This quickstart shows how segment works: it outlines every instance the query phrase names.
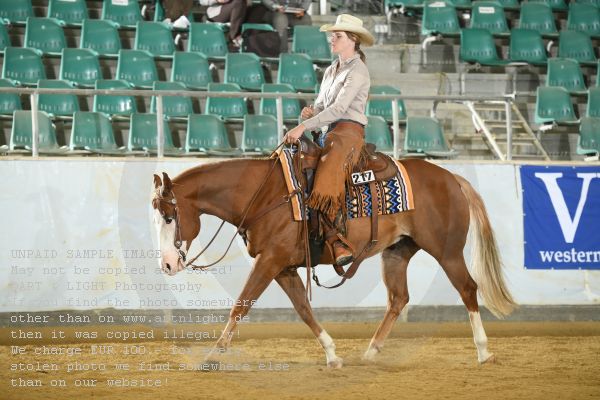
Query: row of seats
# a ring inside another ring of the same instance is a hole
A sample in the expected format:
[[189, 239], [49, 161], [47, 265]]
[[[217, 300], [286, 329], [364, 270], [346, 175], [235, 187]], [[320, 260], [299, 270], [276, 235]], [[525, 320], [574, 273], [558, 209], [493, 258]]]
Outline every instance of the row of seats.
[[[93, 111], [102, 112], [112, 116], [126, 116], [138, 112], [136, 98], [130, 95], [95, 95], [93, 101]], [[242, 98], [225, 98], [208, 96], [205, 105], [205, 114], [218, 115], [226, 119], [241, 119], [248, 113], [247, 102]], [[80, 109], [77, 96], [73, 94], [40, 94], [38, 101], [39, 110], [58, 116], [69, 116]], [[295, 93], [294, 88], [288, 84], [272, 84], [264, 83], [261, 87], [262, 93], [284, 93], [282, 103], [283, 117], [285, 122], [296, 122], [301, 112], [300, 101], [296, 98], [286, 98], [285, 93]], [[164, 96], [163, 101], [163, 114], [170, 118], [185, 117], [190, 114], [194, 113], [191, 97], [177, 96]], [[367, 115], [383, 117], [386, 122], [391, 122], [393, 118], [391, 101], [381, 100], [370, 100], [367, 105]], [[0, 97], [0, 115], [12, 115], [15, 110], [22, 110], [20, 96], [15, 93], [2, 93]], [[97, 89], [130, 90], [133, 86], [125, 80], [97, 80], [93, 86]], [[65, 80], [39, 80], [36, 85], [40, 88], [67, 89], [73, 89], [73, 83]], [[208, 83], [208, 92], [241, 92], [240, 86], [232, 83]], [[151, 87], [155, 90], [164, 90], [180, 92], [186, 90], [185, 86], [178, 82], [165, 82], [155, 81]], [[260, 102], [259, 114], [276, 116], [276, 100], [264, 98]], [[390, 86], [371, 86], [371, 94], [400, 94], [399, 90]], [[398, 101], [399, 120], [406, 120], [406, 109], [403, 101]], [[15, 87], [15, 83], [7, 79], [0, 79], [0, 87]], [[156, 100], [153, 96], [150, 105], [151, 112], [156, 112]]]
[[[525, 1], [513, 0], [495, 0], [499, 3], [507, 10], [517, 10], [521, 9], [528, 4], [535, 3], [540, 3], [549, 6], [553, 11], [560, 12], [568, 12], [570, 4], [586, 4], [600, 7], [600, 0], [571, 0], [568, 5], [566, 0], [529, 0]], [[426, 0], [384, 0], [385, 12], [388, 14], [399, 9], [404, 12], [411, 11], [419, 11], [423, 9]], [[452, 2], [456, 8], [464, 10], [471, 10], [475, 5], [476, 1], [466, 0], [452, 0]]]
[[[96, 112], [74, 112], [69, 146], [59, 146], [55, 129], [50, 116], [43, 112], [38, 112], [39, 138], [39, 151], [43, 154], [71, 154], [92, 153], [110, 155], [142, 155], [157, 154], [157, 114], [147, 114], [135, 113], [131, 115], [127, 147], [118, 147], [111, 121], [107, 114]], [[277, 145], [279, 141], [276, 118], [266, 115], [245, 115], [243, 122], [242, 144], [240, 148], [231, 146], [224, 120], [214, 115], [204, 115], [192, 114], [187, 117], [187, 129], [184, 147], [179, 149], [174, 143], [172, 133], [166, 120], [163, 125], [165, 134], [164, 153], [171, 156], [198, 155], [237, 155], [245, 153], [270, 153]], [[453, 157], [458, 153], [448, 147], [441, 126], [437, 120], [427, 117], [408, 117], [404, 145], [404, 154], [409, 155], [427, 155], [436, 157]], [[14, 111], [10, 145], [1, 147], [0, 151], [7, 153], [30, 152], [32, 132], [31, 111]], [[393, 145], [388, 125], [382, 117], [370, 116], [365, 132], [366, 141], [377, 145], [380, 151], [393, 152]]]
[[[144, 6], [152, 5], [150, 1], [126, 0], [104, 0], [102, 6], [100, 18], [104, 20], [113, 21], [124, 27], [135, 27], [136, 23], [144, 20], [143, 10], [145, 10]], [[90, 17], [86, 0], [49, 0], [45, 16], [59, 19], [72, 26], [78, 26], [84, 20]], [[23, 24], [30, 17], [35, 17], [31, 0], [5, 0], [0, 3], [0, 17], [9, 20], [11, 24]], [[153, 19], [161, 22], [164, 18], [164, 11], [159, 1], [155, 1], [154, 4], [155, 9]]]
[[[24, 47], [38, 49], [46, 55], [54, 56], [59, 55], [64, 48], [68, 47], [64, 31], [65, 22], [54, 18], [35, 18], [31, 17], [26, 20]], [[82, 23], [79, 48], [90, 49], [105, 57], [115, 57], [122, 48], [119, 26], [115, 21], [85, 19]], [[157, 58], [172, 58], [174, 53], [177, 49], [171, 26], [161, 22], [149, 22], [141, 21], [136, 23], [134, 49], [147, 51]], [[224, 30], [224, 25], [215, 23], [192, 23], [189, 29], [186, 50], [192, 52], [201, 52], [211, 59], [222, 60], [228, 53], [228, 45]], [[307, 54], [313, 61], [321, 63], [331, 62], [332, 56], [325, 32], [320, 32], [318, 27], [302, 25], [295, 27], [292, 37], [292, 53]], [[11, 45], [8, 29], [5, 24], [0, 24], [0, 50]], [[242, 30], [260, 28], [264, 30], [274, 30], [272, 26], [265, 24], [244, 24]]]
[[[438, 34], [449, 35], [458, 35], [461, 29], [456, 8], [451, 0], [427, 0], [423, 9], [421, 34], [426, 35]], [[506, 36], [510, 34], [509, 25], [501, 3], [493, 1], [476, 1], [473, 5], [468, 27], [486, 29], [496, 36]], [[521, 7], [517, 26], [522, 29], [531, 29], [537, 31], [546, 37], [555, 38], [559, 32], [552, 10], [548, 5], [540, 3], [525, 3]], [[566, 30], [581, 32], [591, 37], [600, 37], [600, 8], [589, 4], [571, 3], [566, 25]]]
[[[2, 72], [2, 78], [18, 81], [22, 85], [35, 87], [40, 79], [46, 79], [46, 71], [41, 54], [35, 49], [8, 46], [5, 50]], [[93, 87], [97, 79], [105, 79], [98, 55], [91, 50], [85, 49], [62, 49], [59, 79], [68, 80], [81, 87]], [[143, 50], [119, 50], [115, 78], [129, 81], [135, 88], [144, 89], [152, 88], [155, 81], [160, 80], [156, 63], [151, 54]], [[182, 83], [189, 90], [206, 90], [213, 79], [209, 60], [204, 54], [196, 52], [176, 52], [173, 57], [170, 81]], [[225, 58], [224, 83], [233, 83], [239, 85], [242, 90], [258, 91], [266, 81], [263, 67], [260, 58], [253, 53], [228, 53]], [[295, 91], [314, 93], [318, 87], [318, 81], [313, 63], [307, 55], [283, 53], [279, 58], [276, 83], [290, 84]]]
[[[538, 86], [536, 94], [536, 102], [535, 123], [539, 124], [566, 123], [579, 123], [575, 114], [572, 100], [569, 91], [563, 87], [549, 85], [547, 86]], [[588, 90], [587, 105], [585, 113], [585, 117], [600, 118], [600, 86], [592, 88]]]
[[[516, 28], [511, 31], [508, 55], [508, 59], [503, 59], [498, 53], [495, 40], [489, 31], [482, 29], [462, 29], [460, 37], [460, 58], [461, 62], [478, 63], [482, 65], [490, 65], [499, 66], [511, 63], [525, 63], [535, 66], [546, 66], [549, 60], [547, 48], [539, 32], [533, 30]], [[591, 40], [584, 34], [573, 31], [560, 31], [557, 57], [572, 59], [583, 66], [596, 66], [598, 62]]]
[[577, 153], [581, 155], [598, 156], [600, 153], [600, 88], [589, 89], [588, 104], [585, 116], [580, 119], [576, 116], [573, 108], [573, 104], [568, 91], [564, 88], [560, 87], [546, 86], [541, 86], [537, 88], [536, 99], [535, 122], [540, 125], [540, 131], [544, 131], [552, 129], [556, 125], [579, 126], [579, 135], [577, 149]]

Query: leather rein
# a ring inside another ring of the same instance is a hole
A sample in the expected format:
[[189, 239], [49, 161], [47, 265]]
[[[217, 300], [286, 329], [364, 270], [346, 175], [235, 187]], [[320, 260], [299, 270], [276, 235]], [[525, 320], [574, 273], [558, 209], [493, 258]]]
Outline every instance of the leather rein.
[[[192, 270], [205, 270], [215, 265], [224, 259], [231, 247], [236, 236], [240, 234], [244, 237], [248, 228], [264, 216], [283, 205], [289, 203], [291, 199], [296, 193], [292, 193], [285, 195], [281, 201], [267, 206], [254, 216], [248, 220], [248, 214], [275, 168], [279, 160], [275, 157], [271, 166], [264, 179], [252, 197], [245, 209], [236, 230], [231, 239], [223, 255], [215, 261], [206, 265], [195, 265], [194, 263], [211, 245], [217, 237], [219, 233], [226, 221], [222, 221], [219, 227], [211, 239], [203, 249], [198, 254], [185, 264], [185, 268], [191, 267]], [[177, 207], [175, 204], [175, 216], [177, 227], [177, 234], [180, 235], [180, 231], [179, 215], [177, 211]], [[181, 245], [181, 240], [179, 235], [179, 240], [176, 236], [174, 244], [178, 249]], [[186, 263], [185, 254], [180, 250], [180, 258]], [[274, 153], [285, 144], [282, 141], [273, 152]]]

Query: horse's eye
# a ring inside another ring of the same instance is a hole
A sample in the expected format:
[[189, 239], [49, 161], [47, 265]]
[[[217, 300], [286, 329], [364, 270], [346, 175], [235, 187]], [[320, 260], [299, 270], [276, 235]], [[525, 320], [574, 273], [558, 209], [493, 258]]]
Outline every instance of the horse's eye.
[[166, 224], [170, 224], [171, 223], [173, 219], [172, 218], [166, 217], [165, 220]]

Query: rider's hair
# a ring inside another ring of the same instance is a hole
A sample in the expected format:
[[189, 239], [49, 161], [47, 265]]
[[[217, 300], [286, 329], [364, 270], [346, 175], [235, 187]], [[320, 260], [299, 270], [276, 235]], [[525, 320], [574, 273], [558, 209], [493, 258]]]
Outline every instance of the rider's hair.
[[366, 57], [364, 53], [360, 48], [361, 41], [360, 40], [360, 36], [352, 32], [345, 31], [345, 32], [350, 39], [355, 42], [355, 50], [359, 55], [361, 59], [365, 64], [366, 62]]

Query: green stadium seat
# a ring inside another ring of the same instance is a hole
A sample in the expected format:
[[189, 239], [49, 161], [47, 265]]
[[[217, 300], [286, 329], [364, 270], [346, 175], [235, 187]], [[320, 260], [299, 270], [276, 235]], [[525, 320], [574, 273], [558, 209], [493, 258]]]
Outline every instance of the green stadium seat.
[[[131, 118], [128, 143], [127, 148], [128, 152], [134, 154], [142, 152], [145, 154], [156, 154], [157, 150], [157, 118], [156, 114], [148, 113], [132, 113]], [[172, 132], [166, 119], [163, 120], [164, 138], [164, 154], [173, 156], [182, 155], [182, 150], [176, 147], [173, 142]]]
[[506, 36], [510, 34], [504, 10], [501, 4], [495, 1], [476, 1], [472, 3], [472, 10], [469, 28], [474, 29], [483, 29], [487, 30], [492, 34], [496, 36]]
[[243, 23], [241, 28], [241, 32], [242, 34], [246, 31], [251, 29], [254, 30], [259, 30], [271, 32], [274, 32], [275, 30], [272, 25], [271, 25], [267, 23]]
[[125, 50], [121, 49], [118, 54], [118, 58], [116, 74], [116, 79], [125, 80], [132, 83], [137, 88], [147, 89], [152, 88], [154, 82], [159, 80], [158, 72], [152, 54], [144, 50]]
[[576, 124], [578, 121], [573, 108], [573, 104], [571, 98], [567, 89], [560, 87], [538, 86], [537, 90], [536, 101], [536, 106], [534, 120], [536, 124], [546, 124], [550, 123], [565, 124]]
[[[17, 110], [21, 110], [22, 108], [21, 102], [19, 94], [15, 93], [0, 93], [0, 115], [5, 116], [10, 116], [12, 119], [13, 112]], [[17, 83], [9, 79], [0, 79], [0, 87], [17, 87]]]
[[102, 79], [102, 72], [99, 61], [98, 55], [95, 51], [88, 49], [64, 48], [62, 54], [59, 75], [59, 79], [73, 81], [77, 86], [84, 87], [88, 87], [93, 88], [97, 79]]
[[569, 5], [569, 9], [567, 21], [567, 29], [582, 32], [590, 36], [591, 37], [600, 38], [600, 9], [595, 5], [572, 2]]
[[216, 115], [208, 115], [192, 114], [189, 118], [188, 123], [185, 148], [186, 154], [200, 154], [224, 156], [241, 154], [239, 149], [233, 148], [230, 144], [226, 127], [224, 121]]
[[[71, 118], [73, 113], [79, 110], [79, 103], [76, 95], [72, 94], [39, 94], [39, 110], [55, 116]], [[67, 89], [73, 89], [74, 87], [73, 83], [65, 80], [56, 80], [44, 79], [38, 81], [38, 88]]]
[[460, 59], [462, 62], [473, 63], [489, 66], [505, 66], [511, 62], [508, 60], [504, 60], [499, 57], [494, 39], [490, 31], [479, 28], [471, 28], [461, 30], [460, 53]]
[[[13, 113], [13, 121], [9, 146], [10, 151], [25, 150], [30, 153], [32, 149], [32, 111], [18, 110]], [[67, 150], [67, 146], [59, 147], [57, 140], [56, 131], [51, 119], [46, 112], [38, 111], [37, 115], [38, 119], [38, 149], [41, 154], [64, 154]]]
[[450, 1], [436, 0], [427, 0], [424, 5], [421, 29], [421, 35], [425, 36], [436, 35], [440, 34], [444, 36], [456, 36], [460, 35], [460, 26], [456, 10], [453, 3]]
[[295, 54], [281, 53], [279, 60], [279, 65], [277, 77], [277, 83], [284, 84], [289, 84], [297, 91], [309, 92], [314, 93], [318, 87], [318, 83], [312, 60], [307, 54]]
[[24, 42], [24, 47], [38, 49], [45, 54], [54, 55], [59, 55], [67, 45], [63, 29], [64, 22], [53, 18], [27, 18]]
[[9, 20], [12, 25], [18, 24], [22, 25], [26, 23], [27, 18], [34, 17], [34, 14], [31, 0], [2, 0], [0, 3], [0, 17]]
[[[368, 100], [366, 108], [366, 116], [379, 116], [384, 118], [388, 122], [393, 122], [392, 109], [392, 100]], [[394, 87], [386, 85], [376, 85], [370, 87], [369, 94], [401, 94], [400, 90]], [[404, 102], [401, 98], [398, 102], [398, 120], [404, 120], [407, 118], [406, 109]]]
[[595, 6], [600, 8], [600, 0], [574, 0], [578, 3], [587, 4], [595, 5]]
[[7, 24], [4, 23], [8, 20], [3, 20], [5, 21], [0, 21], [0, 54], [3, 54], [6, 47], [11, 47], [11, 42], [10, 38], [8, 34]]
[[577, 61], [572, 59], [556, 58], [550, 58], [548, 61], [548, 69], [546, 77], [546, 86], [559, 86], [568, 90], [570, 94], [578, 94], [583, 95], [587, 94], [587, 90], [581, 69]]
[[212, 75], [207, 57], [201, 53], [193, 52], [187, 52], [177, 51], [174, 55], [170, 81], [183, 83], [188, 89], [197, 90], [206, 90], [209, 83], [213, 81]]
[[316, 63], [331, 63], [332, 59], [331, 49], [325, 32], [321, 32], [318, 27], [309, 25], [295, 25], [292, 38], [292, 53], [299, 53], [306, 54]]
[[187, 51], [192, 52], [200, 52], [211, 59], [223, 60], [228, 53], [227, 41], [223, 29], [220, 24], [204, 23], [191, 23], [188, 41]]
[[48, 4], [47, 17], [54, 18], [64, 21], [67, 25], [74, 26], [81, 26], [82, 21], [88, 18], [87, 2], [84, 0], [50, 0]]
[[36, 49], [17, 47], [7, 47], [5, 50], [3, 67], [2, 72], [2, 78], [11, 79], [19, 82], [23, 85], [33, 86], [37, 85], [38, 80], [46, 78], [45, 69], [41, 58], [42, 52]]
[[[133, 113], [137, 112], [137, 107], [135, 97], [124, 95], [95, 95], [93, 102], [93, 112], [101, 112], [113, 116], [128, 116]], [[125, 90], [132, 89], [132, 84], [123, 80], [97, 80], [95, 86], [96, 89], [117, 90]]]
[[528, 2], [543, 3], [549, 5], [553, 11], [567, 11], [568, 7], [565, 1], [566, 0], [528, 0]]
[[579, 127], [579, 134], [576, 153], [581, 155], [594, 156], [597, 162], [600, 154], [600, 118], [594, 117], [583, 117]]
[[509, 58], [511, 62], [525, 62], [532, 65], [542, 66], [546, 65], [548, 60], [547, 56], [547, 52], [541, 35], [538, 31], [530, 29], [515, 28], [511, 30], [509, 50]]
[[121, 42], [118, 29], [119, 25], [112, 21], [87, 19], [82, 22], [82, 27], [80, 44], [80, 48], [86, 48], [94, 50], [100, 55], [106, 57], [116, 57], [120, 49], [121, 51]]
[[451, 158], [456, 156], [459, 153], [453, 149], [450, 149], [444, 136], [442, 128], [436, 119], [429, 117], [408, 117], [407, 121], [403, 155], [408, 156], [417, 155], [434, 157]]
[[471, 10], [472, 6], [472, 1], [470, 0], [453, 0], [454, 6], [455, 6], [457, 10]]
[[78, 111], [73, 114], [73, 122], [69, 147], [72, 152], [80, 150], [105, 155], [125, 155], [124, 147], [119, 148], [116, 143], [112, 124], [109, 118], [106, 114], [98, 112], [86, 112]]
[[518, 0], [494, 0], [496, 1], [502, 5], [503, 9], [509, 11], [513, 11], [520, 10], [521, 5]]
[[[186, 118], [193, 113], [193, 106], [191, 97], [177, 96], [163, 96], [163, 115], [169, 119], [180, 117]], [[165, 90], [182, 92], [186, 92], [186, 87], [182, 83], [158, 81], [154, 83], [153, 90]], [[156, 98], [154, 95], [151, 100], [151, 113], [157, 113]]]
[[597, 66], [596, 71], [597, 71], [596, 78], [596, 86], [600, 86], [600, 58], [597, 62]]
[[532, 2], [524, 2], [521, 6], [519, 18], [519, 29], [525, 29], [534, 30], [546, 37], [556, 37], [558, 34], [555, 18], [551, 8], [548, 4]]
[[242, 151], [263, 154], [269, 154], [278, 146], [278, 135], [277, 122], [274, 116], [267, 115], [245, 115], [244, 117], [242, 147]]
[[145, 50], [149, 52], [155, 57], [171, 59], [176, 49], [170, 26], [165, 23], [159, 22], [138, 22], [136, 32], [134, 46], [135, 50]]
[[238, 85], [244, 90], [251, 90], [256, 91], [260, 90], [265, 80], [263, 69], [260, 61], [260, 57], [253, 53], [228, 53], [226, 57], [224, 79], [224, 83], [233, 83]]
[[[208, 96], [205, 105], [205, 114], [217, 115], [227, 120], [243, 118], [248, 112], [247, 108], [246, 99], [234, 97], [229, 98], [225, 97], [214, 97]], [[239, 85], [231, 83], [208, 83], [208, 92], [241, 92], [242, 90]]]
[[[298, 120], [301, 110], [299, 99], [293, 98], [288, 98], [282, 97], [282, 112], [284, 121], [289, 122], [294, 122]], [[262, 85], [262, 93], [295, 93], [294, 88], [288, 84], [266, 84], [268, 83]], [[261, 98], [260, 105], [260, 114], [276, 116], [276, 100], [274, 99]]]
[[376, 146], [377, 150], [386, 153], [393, 153], [393, 145], [392, 136], [388, 124], [382, 116], [368, 116], [368, 122], [365, 128], [365, 142], [374, 144]]
[[586, 112], [586, 116], [589, 117], [600, 118], [600, 85], [595, 87], [590, 87], [588, 91], [588, 96]]
[[103, 3], [101, 19], [117, 22], [122, 27], [132, 29], [136, 27], [137, 22], [143, 21], [140, 6], [138, 0], [122, 0], [118, 2], [114, 2], [110, 0], [105, 0]]
[[590, 38], [587, 34], [581, 32], [565, 30], [561, 30], [559, 37], [558, 57], [576, 59], [581, 65], [596, 66], [597, 60], [592, 42]]

